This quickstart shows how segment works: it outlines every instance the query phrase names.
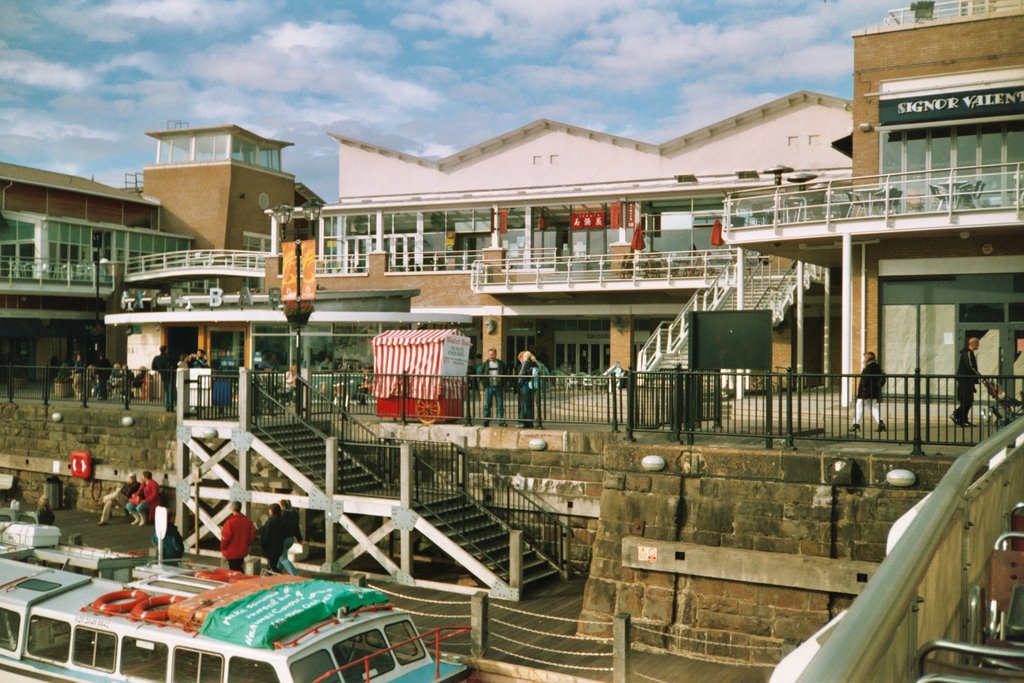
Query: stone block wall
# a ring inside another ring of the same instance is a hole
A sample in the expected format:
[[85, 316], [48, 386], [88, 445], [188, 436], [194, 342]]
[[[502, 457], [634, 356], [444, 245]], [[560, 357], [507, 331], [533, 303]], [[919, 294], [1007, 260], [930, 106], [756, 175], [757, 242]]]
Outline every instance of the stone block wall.
[[[834, 487], [828, 479], [836, 454], [787, 452], [700, 446], [642, 446], [608, 443], [603, 459], [606, 466], [590, 574], [585, 589], [579, 632], [609, 637], [611, 616], [622, 611], [632, 615], [636, 641], [653, 648], [750, 663], [774, 663], [844, 608], [854, 597], [796, 588], [635, 569], [623, 566], [622, 541], [624, 536], [784, 554], [878, 562], [884, 558], [886, 536], [893, 522], [932, 489], [950, 464], [950, 458], [916, 459], [912, 465], [920, 481], [912, 489], [894, 489], [884, 483], [886, 471], [908, 465], [906, 456], [853, 456], [854, 484]], [[642, 472], [638, 461], [648, 453], [662, 455], [669, 465], [659, 473]]]
[[[173, 504], [176, 481], [174, 465], [174, 416], [161, 411], [125, 411], [106, 407], [89, 409], [68, 405], [46, 408], [41, 405], [4, 404], [0, 410], [0, 470], [15, 474], [15, 489], [0, 494], [6, 504], [13, 499], [20, 499], [25, 507], [33, 509], [48, 477], [58, 477], [62, 483], [63, 509], [98, 509], [102, 494], [120, 486], [130, 472], [138, 475], [145, 469], [151, 470], [161, 487], [162, 500], [168, 505]], [[71, 477], [69, 468], [70, 452], [87, 450], [92, 454], [93, 475], [88, 481]], [[131, 416], [134, 423], [129, 427], [121, 423], [124, 416]], [[54, 412], [62, 414], [62, 420], [56, 423], [52, 418]]]

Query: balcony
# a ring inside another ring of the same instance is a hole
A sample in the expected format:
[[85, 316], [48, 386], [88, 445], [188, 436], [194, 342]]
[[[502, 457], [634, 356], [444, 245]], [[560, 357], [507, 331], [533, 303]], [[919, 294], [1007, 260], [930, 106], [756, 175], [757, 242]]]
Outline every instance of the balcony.
[[125, 283], [155, 281], [177, 278], [205, 278], [219, 276], [264, 277], [267, 253], [248, 251], [211, 250], [190, 250], [149, 255], [127, 259], [125, 271]]
[[996, 12], [1017, 11], [1024, 9], [1024, 0], [946, 0], [935, 2], [912, 2], [907, 8], [890, 9], [883, 23], [887, 26], [906, 26], [936, 20], [956, 19], [970, 17], [983, 17]]
[[[42, 294], [69, 294], [94, 296], [96, 288], [95, 274], [96, 266], [91, 262], [69, 261], [60, 261], [52, 259], [4, 258], [0, 260], [0, 290], [22, 292], [29, 291]], [[112, 276], [108, 266], [104, 264], [99, 267], [99, 282], [101, 295], [109, 295], [112, 291]]]
[[673, 288], [696, 289], [704, 287], [715, 280], [721, 270], [736, 260], [736, 250], [716, 249], [701, 252], [687, 251], [566, 256], [543, 255], [524, 260], [479, 261], [474, 264], [471, 275], [471, 286], [474, 292], [492, 294], [550, 292], [622, 291], [652, 290]]
[[859, 177], [798, 186], [783, 186], [730, 195], [726, 203], [726, 237], [731, 244], [739, 246], [796, 239], [800, 240], [844, 234], [880, 236], [903, 233], [957, 231], [975, 228], [1018, 226], [1024, 223], [1024, 174], [1024, 163], [977, 166]]

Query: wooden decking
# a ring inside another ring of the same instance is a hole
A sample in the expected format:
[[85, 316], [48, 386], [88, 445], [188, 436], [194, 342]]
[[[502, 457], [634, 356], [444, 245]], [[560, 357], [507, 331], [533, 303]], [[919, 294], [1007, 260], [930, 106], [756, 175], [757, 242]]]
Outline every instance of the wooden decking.
[[[612, 681], [612, 645], [610, 639], [583, 638], [576, 635], [585, 581], [577, 579], [568, 582], [553, 581], [535, 595], [517, 603], [492, 600], [490, 607], [491, 636], [486, 659], [512, 666], [540, 669], [585, 680]], [[680, 681], [700, 681], [704, 683], [730, 683], [767, 681], [771, 670], [766, 667], [746, 667], [714, 661], [703, 661], [678, 655], [656, 654], [633, 649], [633, 680], [638, 682], [673, 683]], [[152, 526], [132, 527], [121, 513], [103, 527], [97, 527], [98, 512], [79, 510], [57, 510], [56, 521], [65, 540], [80, 535], [83, 546], [147, 555], [151, 548]], [[371, 580], [370, 584], [385, 591], [396, 605], [411, 612], [421, 629], [469, 624], [469, 599], [463, 595], [385, 583]], [[459, 654], [469, 655], [469, 638], [461, 637], [446, 642], [446, 650]], [[638, 640], [636, 632], [638, 625], [634, 625], [634, 640]], [[195, 559], [208, 564], [209, 558]]]

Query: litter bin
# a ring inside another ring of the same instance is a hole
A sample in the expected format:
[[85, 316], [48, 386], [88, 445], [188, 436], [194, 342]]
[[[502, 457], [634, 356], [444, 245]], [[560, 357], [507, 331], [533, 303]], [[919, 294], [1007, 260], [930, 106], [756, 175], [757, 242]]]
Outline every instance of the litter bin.
[[44, 487], [44, 493], [50, 501], [51, 507], [55, 510], [62, 509], [63, 505], [62, 492], [62, 482], [57, 476], [50, 476], [45, 480]]

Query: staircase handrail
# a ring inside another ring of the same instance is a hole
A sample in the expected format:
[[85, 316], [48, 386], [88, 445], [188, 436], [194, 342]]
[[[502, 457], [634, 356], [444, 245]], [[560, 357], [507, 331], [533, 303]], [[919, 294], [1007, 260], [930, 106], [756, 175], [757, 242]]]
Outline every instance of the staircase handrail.
[[735, 260], [723, 265], [709, 286], [696, 292], [689, 300], [677, 317], [670, 323], [661, 322], [638, 354], [637, 366], [639, 371], [648, 371], [655, 366], [662, 356], [682, 348], [688, 335], [687, 324], [688, 314], [692, 311], [718, 310], [729, 295], [735, 291], [736, 269]]
[[[405, 440], [413, 450], [413, 457], [423, 466], [453, 484], [453, 488], [471, 504], [498, 522], [506, 531], [517, 530], [522, 532], [524, 542], [566, 576], [568, 569], [562, 546], [572, 530], [551, 512], [545, 509], [515, 486], [510, 479], [475, 457], [465, 449], [453, 444], [444, 444], [456, 452], [465, 464], [459, 471], [441, 472], [417, 455], [417, 449], [433, 449], [439, 445], [435, 442], [412, 440]], [[300, 376], [296, 382], [307, 391], [310, 416], [323, 415], [330, 426], [330, 433], [339, 438], [338, 449], [380, 479], [384, 473], [373, 471], [372, 465], [361, 461], [351, 452], [351, 444], [357, 444], [362, 447], [394, 449], [393, 442], [380, 437], [346, 410], [343, 405], [338, 405]], [[552, 541], [538, 537], [526, 524], [513, 526], [489, 508], [476, 496], [470, 495], [464, 488], [475, 473], [481, 473], [490, 479], [492, 489], [503, 494], [509, 510], [527, 510], [539, 520], [533, 525], [550, 531], [558, 540]], [[448, 462], [456, 463], [459, 458], [449, 458]]]
[[[297, 426], [311, 433], [324, 442], [325, 449], [328, 436], [314, 425], [293, 412], [273, 395], [270, 390], [262, 385], [259, 373], [251, 373], [250, 414], [252, 429], [263, 440], [276, 451], [291, 461], [301, 459], [301, 454], [293, 451], [289, 444], [279, 441], [268, 429], [264, 418], [273, 417], [275, 424], [283, 424], [293, 427]], [[312, 477], [313, 481], [323, 487], [326, 480], [326, 473], [318, 473], [319, 476]], [[271, 406], [271, 412], [265, 411], [264, 406]]]
[[823, 269], [817, 265], [804, 263], [803, 278], [801, 282], [797, 281], [798, 273], [797, 262], [791, 262], [788, 268], [780, 275], [773, 273], [770, 265], [762, 264], [770, 272], [766, 275], [758, 269], [753, 270], [748, 278], [748, 283], [756, 280], [767, 281], [771, 284], [764, 288], [759, 299], [754, 305], [754, 310], [763, 310], [767, 308], [771, 310], [773, 323], [778, 324], [783, 320], [785, 313], [795, 302], [798, 286], [807, 289], [813, 281], [821, 281]]

